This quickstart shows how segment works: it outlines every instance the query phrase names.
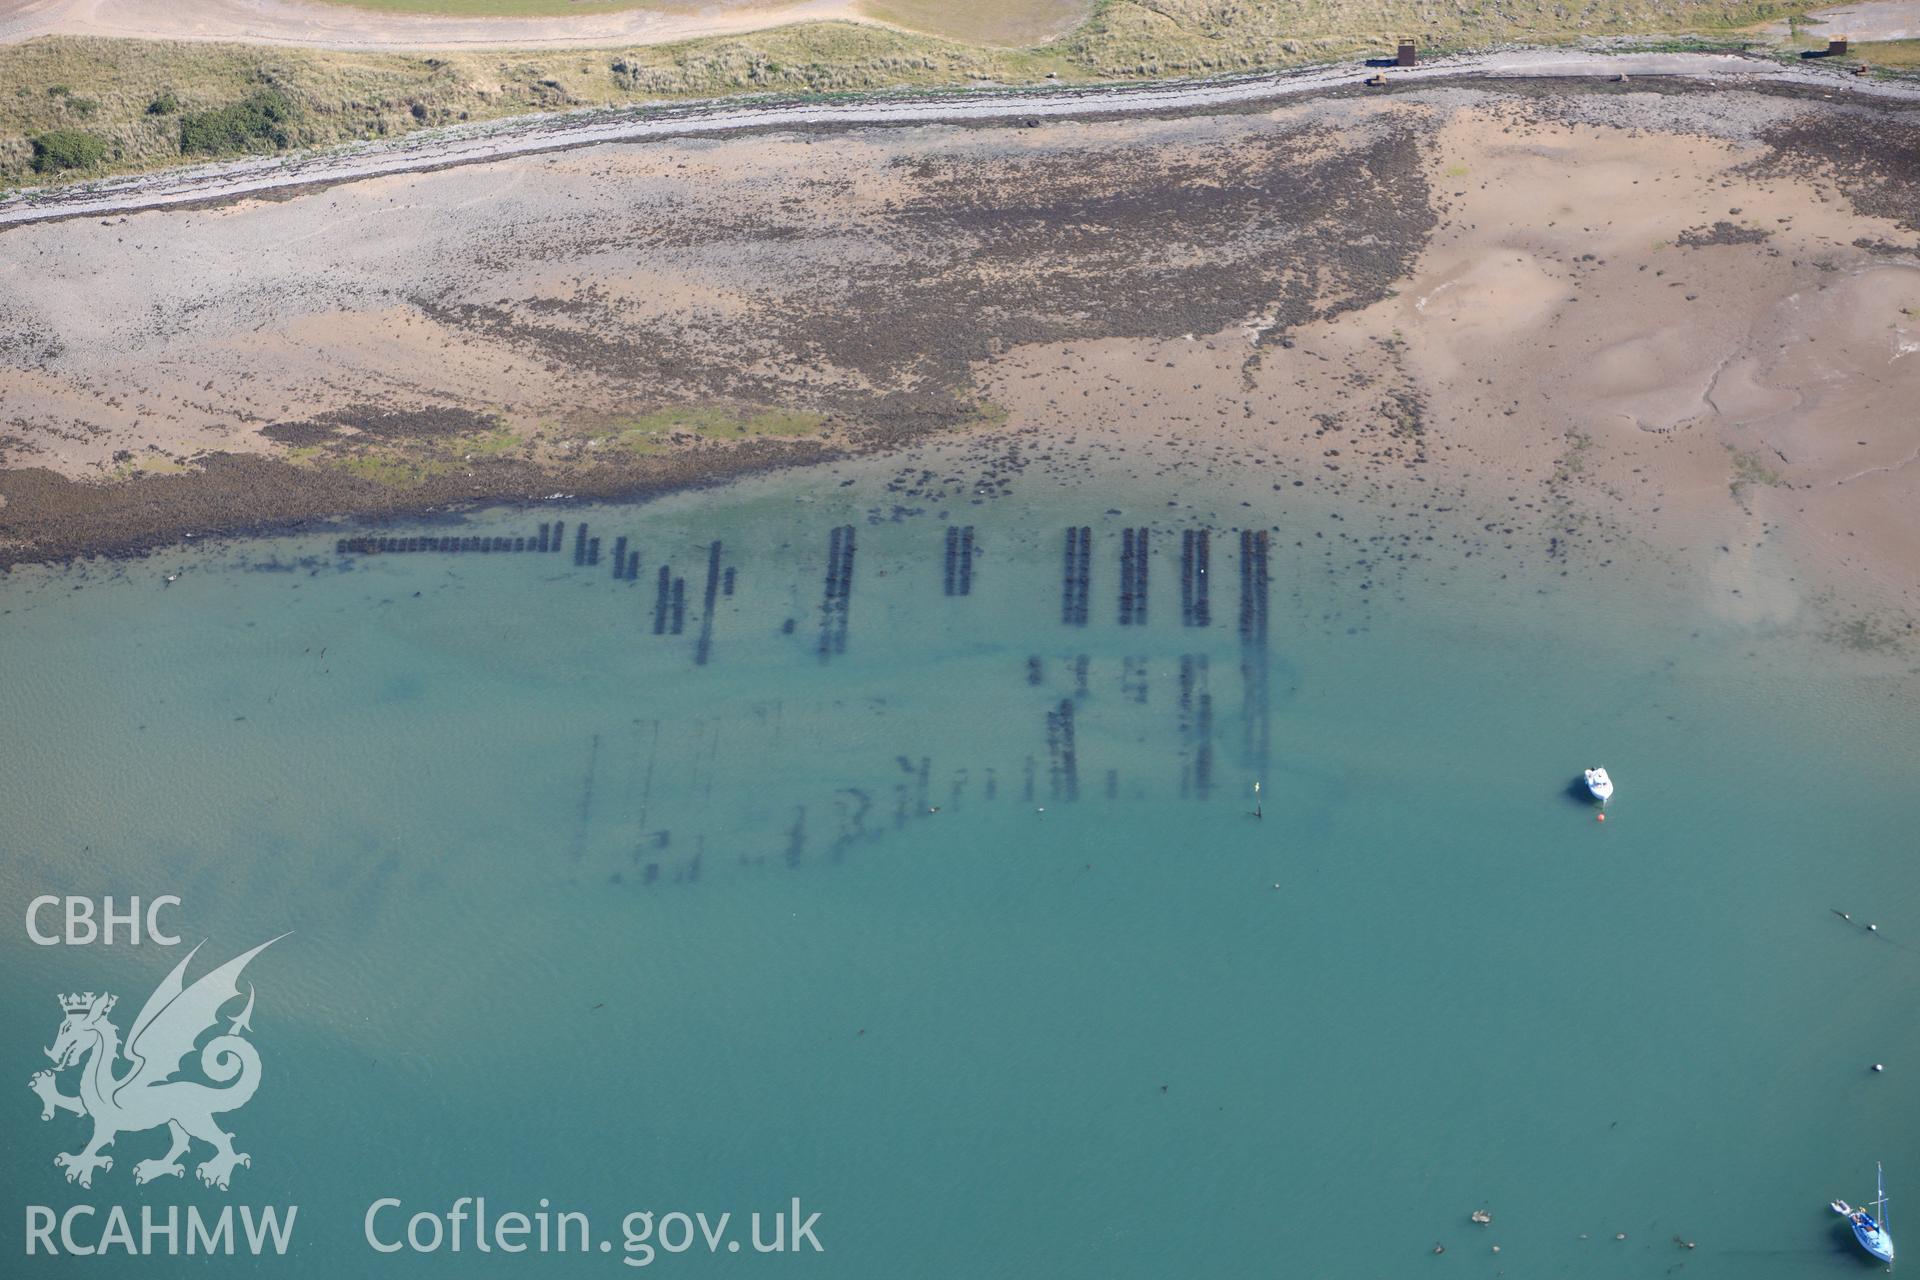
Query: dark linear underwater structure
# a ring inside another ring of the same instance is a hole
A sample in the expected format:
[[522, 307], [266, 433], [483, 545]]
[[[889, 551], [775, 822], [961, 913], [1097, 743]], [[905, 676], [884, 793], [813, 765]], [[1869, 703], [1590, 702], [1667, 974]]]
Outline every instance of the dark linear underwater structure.
[[[567, 521], [541, 523], [533, 533], [510, 535], [387, 535], [338, 538], [335, 552], [342, 557], [409, 554], [472, 555], [556, 554], [566, 545]], [[816, 652], [823, 661], [848, 651], [858, 538], [854, 525], [842, 524], [828, 531]], [[1267, 531], [1242, 530], [1239, 539], [1239, 635], [1251, 654], [1265, 654], [1270, 587]], [[1152, 545], [1150, 528], [1129, 526], [1119, 531], [1117, 621], [1123, 627], [1145, 626], [1149, 619]], [[1060, 615], [1063, 626], [1083, 628], [1090, 624], [1094, 561], [1094, 531], [1082, 524], [1065, 529], [1062, 557]], [[1209, 628], [1212, 622], [1210, 591], [1211, 531], [1205, 528], [1180, 529], [1180, 617], [1182, 627]], [[718, 602], [736, 595], [738, 566], [726, 563], [724, 545], [715, 540], [707, 548], [695, 654], [696, 665], [706, 666], [713, 656]], [[946, 526], [941, 568], [943, 596], [962, 599], [974, 595], [978, 546], [975, 526]], [[653, 636], [682, 635], [687, 627], [687, 576], [664, 561], [656, 567], [650, 625]], [[616, 582], [639, 582], [643, 557], [636, 538], [624, 534], [613, 539], [609, 577]], [[602, 541], [583, 520], [572, 527], [572, 564], [583, 569], [600, 565]]]
[[[851, 846], [973, 797], [1071, 805], [1089, 794], [1112, 801], [1140, 791], [1118, 768], [1087, 768], [1081, 709], [1104, 687], [1118, 692], [1107, 708], [1148, 708], [1157, 671], [1174, 675], [1169, 744], [1178, 775], [1169, 780], [1185, 800], [1210, 801], [1219, 789], [1214, 682], [1220, 653], [1186, 643], [1158, 660], [1141, 653], [1026, 656], [1021, 681], [1043, 699], [1030, 722], [1034, 749], [1017, 759], [1019, 786], [1003, 790], [995, 767], [957, 767], [945, 776], [945, 796], [935, 798], [931, 756], [902, 752], [898, 782], [840, 788], [821, 802], [799, 805], [784, 829], [777, 854], [741, 854], [740, 861], [797, 867], [822, 857], [839, 858]], [[717, 754], [719, 744], [688, 741], [687, 728], [648, 720], [644, 767], [632, 779], [610, 779], [602, 734], [587, 743], [569, 860], [591, 865], [610, 840], [627, 849], [610, 880], [643, 885], [697, 882], [708, 854], [705, 835], [680, 833], [654, 817], [667, 801], [655, 773], [686, 752]], [[1238, 766], [1264, 777], [1271, 753], [1270, 534], [1262, 529], [1237, 531]], [[638, 630], [659, 637], [691, 635], [693, 667], [707, 667], [721, 654], [723, 602], [734, 599], [743, 581], [722, 540], [706, 543], [695, 565], [678, 567], [667, 559], [648, 566], [651, 598], [639, 613]], [[338, 555], [551, 556], [570, 548], [573, 568], [598, 569], [603, 543], [586, 522], [551, 521], [516, 535], [418, 534], [338, 538]], [[830, 526], [822, 540], [816, 657], [825, 664], [850, 653], [859, 547], [855, 525]], [[1154, 530], [1130, 525], [1108, 536], [1117, 567], [1113, 626], [1144, 638], [1150, 614]], [[1091, 525], [1067, 526], [1060, 546], [1060, 625], [1075, 633], [1091, 627], [1096, 535]], [[1202, 630], [1212, 627], [1212, 529], [1178, 528], [1180, 628]], [[941, 598], [959, 602], [974, 596], [982, 547], [974, 525], [949, 525], [928, 552], [938, 557]], [[624, 533], [612, 538], [605, 581], [627, 588], [642, 582], [643, 539]], [[723, 762], [714, 757], [695, 771], [696, 785], [709, 794]], [[798, 621], [790, 616], [780, 630], [791, 636]]]

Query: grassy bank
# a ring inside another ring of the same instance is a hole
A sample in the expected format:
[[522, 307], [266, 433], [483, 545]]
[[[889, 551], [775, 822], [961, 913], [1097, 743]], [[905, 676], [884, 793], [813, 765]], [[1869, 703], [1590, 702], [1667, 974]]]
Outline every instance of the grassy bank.
[[[479, 52], [415, 55], [48, 36], [0, 49], [0, 184], [15, 185], [160, 167], [202, 158], [393, 137], [426, 127], [531, 113], [663, 98], [705, 97], [748, 92], [828, 92], [971, 83], [987, 77], [1026, 82], [1042, 79], [1059, 61], [1033, 53], [975, 50], [955, 43], [851, 24], [793, 26], [741, 38], [615, 51]], [[34, 141], [51, 137], [88, 164], [49, 162]]]
[[616, 50], [527, 52], [477, 51], [420, 55], [50, 36], [0, 48], [0, 188], [157, 168], [206, 158], [392, 137], [422, 128], [529, 113], [648, 100], [758, 93], [819, 93], [1245, 72], [1382, 50], [1399, 34], [1414, 35], [1429, 50], [1640, 32], [1725, 32], [1787, 14], [1794, 6], [1756, 0], [1562, 0], [1503, 0], [1442, 8], [1394, 0], [1102, 0], [1087, 21], [1060, 40], [1030, 50], [1009, 50], [848, 23], [801, 24], [748, 35]]
[[1920, 38], [1888, 41], [1859, 42], [1850, 46], [1849, 55], [1872, 66], [1907, 72], [1920, 71]]
[[1440, 6], [1397, 0], [1155, 0], [1150, 4], [1116, 0], [1099, 6], [1090, 20], [1059, 44], [1061, 51], [1077, 66], [1100, 78], [1234, 72], [1388, 49], [1396, 35], [1412, 36], [1426, 49], [1470, 49], [1509, 43], [1555, 43], [1603, 35], [1722, 34], [1784, 17], [1805, 6], [1742, 0], [1660, 3], [1655, 0], [1496, 0]]

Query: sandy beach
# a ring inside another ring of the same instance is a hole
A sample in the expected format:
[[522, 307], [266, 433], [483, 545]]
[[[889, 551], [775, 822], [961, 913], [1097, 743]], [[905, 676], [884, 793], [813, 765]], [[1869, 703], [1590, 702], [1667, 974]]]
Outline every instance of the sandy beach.
[[1518, 81], [1410, 86], [1385, 97], [1342, 93], [1272, 108], [1151, 119], [1033, 120], [1030, 127], [910, 126], [597, 146], [199, 207], [20, 227], [1, 234], [0, 533], [10, 562], [138, 547], [219, 528], [490, 499], [636, 492], [959, 431], [1104, 443], [1173, 439], [1202, 466], [1258, 458], [1297, 487], [1381, 504], [1411, 493], [1470, 492], [1512, 510], [1511, 532], [1552, 555], [1673, 553], [1731, 617], [1783, 619], [1836, 591], [1858, 601], [1864, 641], [1903, 634], [1920, 585], [1920, 534], [1911, 518], [1920, 430], [1904, 410], [1920, 384], [1920, 153], [1903, 107], [1831, 103], [1806, 92], [1642, 82]]

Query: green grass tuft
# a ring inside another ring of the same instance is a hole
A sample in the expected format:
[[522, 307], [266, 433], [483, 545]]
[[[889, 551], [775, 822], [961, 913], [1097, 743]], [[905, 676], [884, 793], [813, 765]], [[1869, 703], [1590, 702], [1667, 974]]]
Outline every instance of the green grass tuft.
[[76, 169], [91, 169], [99, 165], [108, 152], [105, 139], [84, 131], [64, 129], [47, 132], [31, 139], [32, 167], [36, 173], [49, 174]]
[[298, 116], [296, 105], [279, 89], [267, 88], [256, 92], [241, 100], [221, 107], [187, 113], [180, 120], [180, 148], [183, 154], [220, 155], [232, 153], [283, 149], [296, 143], [293, 125]]

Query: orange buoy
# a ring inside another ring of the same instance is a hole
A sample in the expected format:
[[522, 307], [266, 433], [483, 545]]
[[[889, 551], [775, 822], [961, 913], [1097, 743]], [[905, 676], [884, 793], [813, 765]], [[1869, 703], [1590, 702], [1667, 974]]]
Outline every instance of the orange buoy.
[[1605, 813], [1596, 814], [1596, 822], [1605, 822]]

